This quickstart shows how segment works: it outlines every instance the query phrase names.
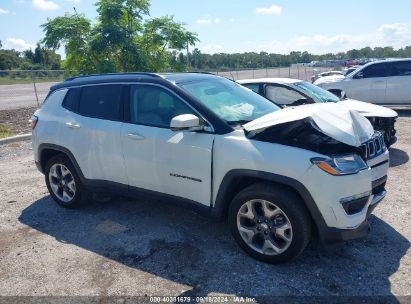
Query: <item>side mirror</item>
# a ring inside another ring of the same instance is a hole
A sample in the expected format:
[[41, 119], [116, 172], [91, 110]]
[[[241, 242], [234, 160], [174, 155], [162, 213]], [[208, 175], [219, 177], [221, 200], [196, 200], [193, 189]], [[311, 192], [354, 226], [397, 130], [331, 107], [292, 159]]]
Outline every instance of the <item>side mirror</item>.
[[360, 79], [364, 78], [364, 75], [362, 71], [358, 72], [357, 74], [355, 74], [354, 78], [356, 79]]
[[170, 126], [171, 130], [176, 131], [201, 131], [205, 129], [205, 125], [201, 123], [200, 122], [200, 118], [194, 115], [190, 114], [184, 114], [174, 117], [171, 121]]

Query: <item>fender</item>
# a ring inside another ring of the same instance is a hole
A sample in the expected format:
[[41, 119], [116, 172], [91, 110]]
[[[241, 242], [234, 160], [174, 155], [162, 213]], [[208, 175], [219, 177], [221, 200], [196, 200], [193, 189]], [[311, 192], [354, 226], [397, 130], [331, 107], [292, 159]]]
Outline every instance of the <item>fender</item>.
[[316, 226], [320, 233], [328, 228], [323, 217], [311, 195], [305, 186], [300, 182], [292, 178], [268, 172], [245, 169], [235, 169], [226, 173], [219, 188], [213, 210], [213, 217], [224, 217], [230, 203], [228, 199], [229, 190], [235, 180], [239, 178], [248, 177], [263, 181], [269, 181], [285, 185], [293, 189], [300, 195]]
[[38, 148], [38, 152], [40, 164], [38, 164], [39, 169], [43, 174], [44, 172], [44, 164], [41, 163], [42, 158], [43, 154], [43, 151], [48, 149], [58, 151], [63, 153], [69, 158], [71, 162], [74, 166], [77, 171], [78, 174], [82, 181], [86, 180], [74, 156], [71, 152], [71, 151], [64, 147], [58, 145], [46, 143], [41, 143]]

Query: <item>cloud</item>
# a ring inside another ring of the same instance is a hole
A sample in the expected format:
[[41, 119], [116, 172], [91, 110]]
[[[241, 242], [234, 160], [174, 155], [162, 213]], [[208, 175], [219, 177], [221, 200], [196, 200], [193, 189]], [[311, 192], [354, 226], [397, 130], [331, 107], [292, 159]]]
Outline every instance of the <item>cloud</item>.
[[204, 53], [206, 53], [211, 54], [216, 53], [222, 50], [224, 48], [221, 45], [213, 43], [210, 43], [203, 46], [200, 46], [200, 50]]
[[324, 35], [320, 34], [308, 36], [297, 36], [283, 41], [275, 40], [255, 46], [254, 52], [263, 50], [268, 52], [286, 54], [292, 51], [307, 51], [316, 54], [333, 53], [346, 51], [352, 49], [359, 49], [367, 46], [376, 47], [391, 46], [395, 48], [400, 48], [411, 44], [411, 24], [397, 23], [392, 24], [383, 24], [378, 28], [371, 32], [366, 33], [350, 34]]
[[55, 10], [61, 7], [56, 3], [50, 0], [32, 0], [32, 3], [35, 8], [46, 11], [51, 10]]
[[202, 25], [207, 25], [211, 23], [212, 22], [211, 19], [200, 19], [196, 20], [196, 23]]
[[197, 20], [196, 19], [196, 23], [200, 25], [204, 25], [217, 24], [221, 23], [221, 19], [219, 18], [212, 18], [212, 16], [208, 14], [206, 15], [205, 15], [201, 18]]
[[8, 38], [5, 43], [4, 48], [5, 49], [14, 49], [18, 51], [22, 51], [30, 49], [34, 49], [34, 46], [31, 44], [20, 38]]
[[0, 15], [4, 14], [8, 14], [11, 13], [7, 10], [0, 8]]
[[268, 15], [280, 15], [282, 12], [282, 8], [276, 5], [272, 5], [269, 7], [260, 7], [255, 9], [255, 13], [257, 14]]

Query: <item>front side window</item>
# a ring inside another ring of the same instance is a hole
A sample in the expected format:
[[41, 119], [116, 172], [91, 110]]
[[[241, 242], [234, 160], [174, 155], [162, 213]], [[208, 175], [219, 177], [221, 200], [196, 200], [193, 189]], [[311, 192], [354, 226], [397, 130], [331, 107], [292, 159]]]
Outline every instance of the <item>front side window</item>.
[[384, 63], [380, 63], [378, 64], [374, 64], [369, 66], [365, 68], [361, 71], [363, 76], [363, 78], [371, 78], [384, 77], [388, 76], [388, 64]]
[[189, 106], [180, 99], [166, 90], [156, 86], [146, 85], [136, 85], [131, 86], [130, 97], [130, 119], [131, 123], [160, 127], [169, 129], [172, 118], [184, 114], [192, 114], [198, 116]]
[[392, 76], [411, 76], [411, 61], [402, 61], [398, 62], [393, 62], [392, 65]]
[[268, 85], [266, 88], [266, 97], [270, 100], [278, 104], [285, 105], [289, 105], [294, 103], [299, 100], [303, 99], [307, 99], [303, 95], [294, 90], [279, 86]]
[[230, 124], [241, 124], [258, 118], [280, 109], [278, 107], [263, 97], [236, 83], [227, 79], [216, 77], [212, 78], [177, 84], [185, 91], [190, 94], [207, 107], [223, 120]]
[[251, 84], [244, 84], [242, 85], [258, 94], [260, 93], [260, 84], [256, 84], [255, 83]]
[[122, 91], [123, 85], [96, 85], [82, 88], [78, 112], [81, 115], [96, 118], [110, 120], [119, 120], [120, 118]]

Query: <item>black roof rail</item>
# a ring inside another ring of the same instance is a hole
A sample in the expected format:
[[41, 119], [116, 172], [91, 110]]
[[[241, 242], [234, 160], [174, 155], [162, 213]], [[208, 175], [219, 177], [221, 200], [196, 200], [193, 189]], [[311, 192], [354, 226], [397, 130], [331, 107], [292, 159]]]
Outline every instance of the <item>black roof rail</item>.
[[142, 72], [131, 72], [129, 73], [102, 73], [98, 74], [82, 75], [71, 77], [64, 80], [64, 82], [71, 81], [78, 79], [90, 77], [103, 76], [119, 76], [123, 75], [150, 76], [152, 77], [163, 78], [159, 75], [154, 73]]

